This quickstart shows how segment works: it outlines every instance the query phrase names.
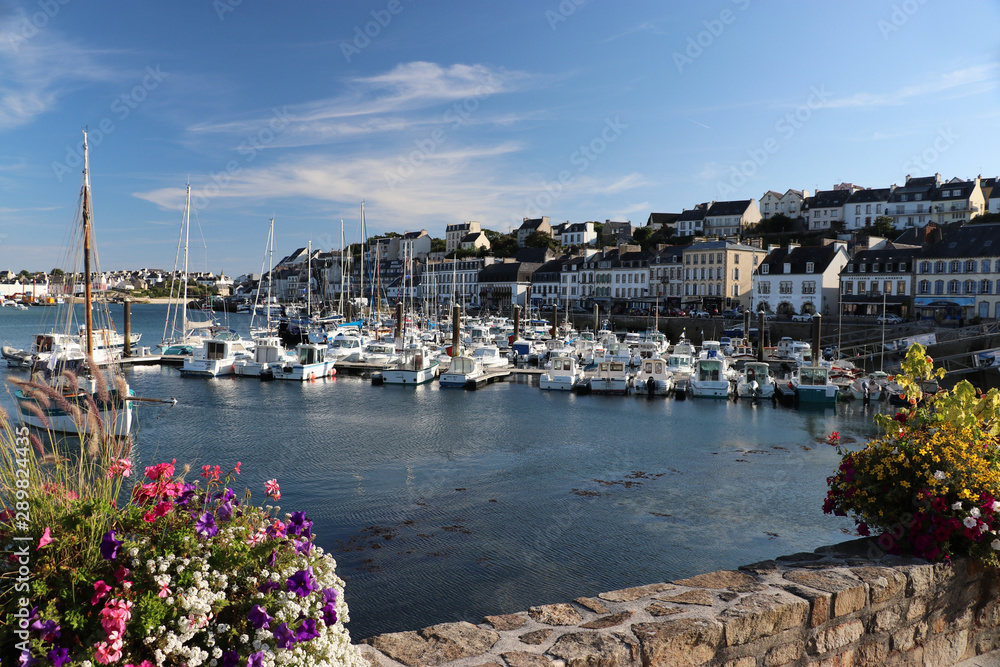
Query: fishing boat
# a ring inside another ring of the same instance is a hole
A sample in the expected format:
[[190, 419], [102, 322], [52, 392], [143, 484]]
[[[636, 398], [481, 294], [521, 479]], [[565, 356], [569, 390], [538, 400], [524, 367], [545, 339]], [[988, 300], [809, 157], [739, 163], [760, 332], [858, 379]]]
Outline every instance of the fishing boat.
[[606, 360], [598, 362], [596, 374], [589, 381], [590, 392], [596, 394], [624, 395], [628, 393], [630, 382], [627, 363], [622, 361]]
[[771, 373], [769, 364], [765, 362], [750, 361], [745, 364], [739, 375], [736, 386], [737, 397], [753, 400], [764, 399], [770, 400], [774, 395], [775, 389], [774, 379]]
[[689, 385], [689, 393], [694, 397], [724, 398], [728, 396], [730, 387], [730, 381], [727, 375], [727, 364], [722, 354], [700, 357], [694, 361], [694, 368]]
[[255, 343], [252, 357], [246, 356], [241, 356], [234, 361], [234, 374], [238, 376], [256, 377], [266, 379], [274, 377], [273, 372], [274, 368], [283, 365], [290, 360], [280, 338], [272, 335], [255, 338]]
[[409, 347], [398, 351], [399, 359], [393, 367], [381, 372], [381, 383], [386, 384], [415, 385], [423, 384], [431, 381], [437, 377], [439, 369], [439, 363], [430, 350], [422, 347]]
[[[79, 233], [79, 251], [73, 250], [69, 256], [82, 258], [82, 280], [84, 284], [84, 335], [82, 341], [69, 331], [52, 341], [53, 346], [45, 359], [38, 358], [33, 365], [30, 382], [20, 383], [14, 395], [22, 423], [35, 428], [68, 434], [85, 435], [97, 432], [113, 436], [127, 436], [132, 430], [133, 413], [130, 398], [134, 396], [118, 366], [113, 365], [105, 372], [94, 361], [95, 344], [94, 333], [96, 329], [111, 329], [113, 325], [105, 303], [95, 315], [92, 288], [92, 276], [100, 270], [92, 266], [93, 220], [87, 132], [83, 132], [83, 181], [80, 192], [79, 219], [73, 230]], [[68, 312], [60, 313], [58, 320], [71, 327], [74, 313], [70, 304]], [[70, 275], [75, 275], [80, 267], [71, 267]]]
[[252, 345], [240, 337], [238, 333], [230, 330], [221, 332], [215, 336], [204, 340], [201, 347], [197, 350], [193, 356], [185, 357], [180, 372], [183, 377], [217, 377], [235, 374], [235, 362], [240, 359], [253, 359]]
[[674, 388], [673, 374], [668, 370], [667, 361], [659, 357], [641, 359], [641, 365], [633, 380], [633, 384], [636, 396], [667, 396]]
[[467, 355], [460, 355], [451, 358], [450, 363], [446, 372], [441, 373], [439, 382], [442, 387], [466, 387], [470, 382], [474, 382], [486, 373], [482, 364], [477, 358]]
[[793, 393], [795, 402], [800, 405], [835, 405], [838, 397], [838, 387], [830, 381], [829, 376], [830, 369], [826, 366], [819, 365], [817, 366], [800, 366], [793, 374], [788, 384]]
[[551, 363], [551, 367], [546, 369], [539, 379], [539, 385], [541, 390], [570, 391], [579, 383], [583, 381], [584, 375], [580, 369], [576, 359], [572, 357], [554, 357]]
[[274, 380], [299, 381], [310, 381], [334, 376], [336, 372], [333, 361], [326, 358], [327, 349], [325, 345], [310, 343], [299, 343], [296, 347], [294, 361], [287, 361], [282, 364], [276, 364], [270, 367]]

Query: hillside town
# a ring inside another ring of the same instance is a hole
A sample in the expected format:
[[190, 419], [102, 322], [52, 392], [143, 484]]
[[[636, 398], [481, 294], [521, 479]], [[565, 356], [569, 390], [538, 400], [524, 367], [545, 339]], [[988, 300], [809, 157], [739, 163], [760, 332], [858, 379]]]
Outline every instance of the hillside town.
[[[474, 220], [447, 225], [444, 239], [434, 238], [425, 230], [386, 234], [340, 249], [299, 248], [277, 262], [268, 274], [247, 274], [232, 278], [222, 274], [188, 274], [189, 296], [225, 298], [229, 304], [250, 304], [269, 296], [276, 303], [301, 304], [308, 299], [313, 309], [341, 312], [358, 303], [410, 301], [424, 308], [447, 307], [455, 303], [474, 311], [508, 312], [513, 304], [532, 309], [591, 312], [595, 305], [610, 313], [711, 316], [759, 309], [781, 318], [821, 315], [951, 319], [1000, 318], [1000, 223], [1000, 192], [996, 178], [945, 179], [937, 175], [906, 178], [903, 185], [869, 189], [845, 182], [823, 191], [769, 190], [758, 199], [704, 202], [675, 213], [650, 212], [645, 224], [635, 226], [629, 221], [551, 223], [549, 217], [527, 218], [509, 235], [491, 231]], [[95, 273], [92, 288], [110, 298], [165, 296], [182, 275], [162, 268]], [[43, 304], [83, 289], [64, 275], [0, 272], [0, 291], [7, 306], [19, 302]]]

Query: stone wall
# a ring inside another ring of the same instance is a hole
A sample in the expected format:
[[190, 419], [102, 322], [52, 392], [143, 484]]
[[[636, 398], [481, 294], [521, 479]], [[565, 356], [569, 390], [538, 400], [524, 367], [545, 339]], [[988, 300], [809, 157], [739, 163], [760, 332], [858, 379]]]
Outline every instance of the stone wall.
[[897, 665], [947, 667], [968, 660], [968, 665], [1000, 665], [1000, 574], [960, 558], [950, 565], [881, 555], [872, 540], [856, 540], [844, 544], [682, 580], [603, 593], [595, 597], [534, 607], [526, 612], [487, 617], [478, 625], [464, 622], [436, 625], [417, 631], [386, 634], [367, 639], [361, 648], [374, 666], [525, 667], [556, 665], [563, 667], [668, 666], [772, 667], [810, 665], [832, 667]]

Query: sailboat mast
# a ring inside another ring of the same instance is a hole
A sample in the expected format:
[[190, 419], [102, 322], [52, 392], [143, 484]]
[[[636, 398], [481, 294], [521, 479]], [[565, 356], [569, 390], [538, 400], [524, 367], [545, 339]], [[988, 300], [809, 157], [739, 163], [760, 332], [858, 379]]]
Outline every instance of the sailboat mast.
[[185, 211], [184, 216], [185, 239], [184, 244], [184, 259], [182, 281], [183, 279], [182, 320], [182, 336], [186, 337], [188, 330], [186, 313], [188, 300], [188, 256], [190, 221], [190, 202], [191, 186], [187, 182]]
[[83, 252], [85, 308], [86, 347], [88, 358], [93, 356], [93, 341], [92, 290], [90, 274], [91, 269], [90, 262], [90, 244], [91, 210], [89, 164], [89, 151], [86, 131], [84, 131], [83, 147], [84, 155], [84, 172], [82, 217], [83, 225]]
[[[362, 234], [360, 275], [359, 296], [362, 300], [364, 296], [364, 289], [363, 285], [364, 281], [365, 265], [365, 259], [367, 240], [367, 235], [364, 211], [364, 200], [361, 201], [361, 228]], [[364, 311], [362, 305], [362, 318]], [[360, 300], [359, 298], [359, 303], [364, 303]]]
[[312, 278], [311, 269], [311, 238], [307, 244], [307, 292], [306, 315], [307, 319], [311, 317], [311, 276]]
[[273, 245], [273, 236], [274, 220], [273, 215], [270, 219], [270, 223], [268, 245], [268, 269], [267, 278], [268, 282], [267, 289], [267, 298], [265, 306], [266, 313], [267, 333], [268, 336], [272, 335], [271, 309], [272, 297], [271, 287], [272, 281]]

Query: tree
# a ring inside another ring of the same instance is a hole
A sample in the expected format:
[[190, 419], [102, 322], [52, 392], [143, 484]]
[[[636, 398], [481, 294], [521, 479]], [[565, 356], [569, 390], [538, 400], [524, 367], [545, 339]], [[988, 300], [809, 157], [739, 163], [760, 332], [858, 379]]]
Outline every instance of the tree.
[[499, 235], [495, 240], [491, 238], [493, 256], [499, 258], [512, 257], [516, 254], [518, 247], [516, 236], [510, 235]]
[[780, 233], [792, 231], [795, 223], [793, 219], [782, 213], [778, 213], [768, 218], [762, 219], [757, 226], [758, 233]]
[[878, 216], [868, 229], [869, 235], [887, 238], [893, 238], [895, 235], [894, 221], [892, 217], [888, 216]]
[[558, 244], [552, 236], [544, 232], [536, 231], [526, 237], [524, 243], [525, 247], [538, 248], [545, 248], [553, 250], [558, 249]]
[[53, 276], [61, 276], [65, 275], [65, 273], [62, 269], [58, 268], [55, 268], [50, 271], [50, 275]]
[[435, 238], [431, 238], [431, 253], [440, 252], [445, 252], [447, 244], [445, 239]]
[[1000, 213], [985, 213], [973, 218], [970, 222], [970, 224], [982, 224], [995, 223], [1000, 222]]

